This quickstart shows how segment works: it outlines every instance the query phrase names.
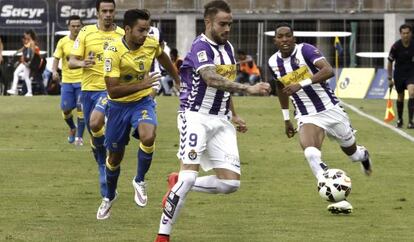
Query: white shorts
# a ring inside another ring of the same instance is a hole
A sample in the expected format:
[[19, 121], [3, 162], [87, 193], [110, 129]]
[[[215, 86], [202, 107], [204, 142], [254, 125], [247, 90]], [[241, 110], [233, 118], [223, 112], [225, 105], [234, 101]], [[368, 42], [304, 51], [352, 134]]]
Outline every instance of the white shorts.
[[212, 115], [189, 111], [178, 113], [177, 122], [180, 135], [180, 144], [177, 156], [184, 164], [199, 164], [205, 172], [214, 168], [221, 168], [230, 170], [236, 173], [240, 174], [240, 162], [235, 128], [229, 120], [227, 116]]
[[306, 123], [310, 123], [315, 125], [325, 130], [326, 134], [331, 138], [335, 139], [341, 147], [348, 147], [352, 145], [355, 141], [355, 132], [351, 125], [349, 118], [346, 112], [339, 105], [335, 105], [334, 107], [330, 109], [313, 115], [299, 116], [297, 119], [299, 130], [302, 125]]

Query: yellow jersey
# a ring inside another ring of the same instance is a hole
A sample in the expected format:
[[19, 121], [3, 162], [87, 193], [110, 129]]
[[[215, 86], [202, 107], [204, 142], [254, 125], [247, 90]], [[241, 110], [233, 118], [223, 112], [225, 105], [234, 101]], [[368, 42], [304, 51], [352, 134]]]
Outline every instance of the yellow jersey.
[[110, 42], [123, 36], [125, 31], [119, 27], [112, 31], [105, 31], [99, 30], [97, 25], [95, 24], [93, 25], [87, 25], [82, 28], [77, 37], [74, 43], [72, 48], [71, 55], [78, 56], [82, 58], [80, 59], [85, 59], [89, 56], [94, 56], [95, 63], [96, 64], [89, 68], [83, 68], [82, 86], [81, 89], [85, 91], [99, 91], [106, 90], [106, 87], [104, 79], [103, 64], [103, 56], [104, 50], [108, 47]]
[[58, 59], [61, 59], [62, 63], [62, 82], [65, 83], [77, 83], [81, 82], [82, 78], [82, 68], [76, 69], [69, 69], [68, 64], [69, 58], [74, 42], [74, 40], [70, 39], [69, 36], [64, 36], [66, 37], [61, 38], [58, 42], [55, 50], [53, 56]]
[[[120, 84], [123, 85], [128, 85], [142, 81], [150, 71], [153, 59], [161, 55], [163, 51], [158, 41], [154, 37], [148, 36], [142, 46], [136, 50], [130, 50], [124, 38], [121, 38], [111, 43], [111, 45], [104, 51], [104, 60], [105, 62], [104, 67], [105, 77], [119, 78]], [[134, 102], [139, 100], [144, 97], [149, 96], [152, 92], [152, 88], [148, 88], [143, 90], [138, 91], [127, 96], [115, 99], [108, 97], [111, 100], [119, 102]]]

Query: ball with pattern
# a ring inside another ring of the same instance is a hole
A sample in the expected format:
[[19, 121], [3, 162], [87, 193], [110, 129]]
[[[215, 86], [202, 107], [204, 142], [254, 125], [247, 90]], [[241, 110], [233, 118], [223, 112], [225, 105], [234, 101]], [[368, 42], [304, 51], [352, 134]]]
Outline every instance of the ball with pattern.
[[332, 202], [338, 202], [346, 199], [349, 194], [350, 194], [351, 190], [351, 180], [349, 176], [342, 170], [338, 169], [329, 169], [323, 172], [322, 176], [318, 180], [318, 191], [321, 197], [326, 200]]

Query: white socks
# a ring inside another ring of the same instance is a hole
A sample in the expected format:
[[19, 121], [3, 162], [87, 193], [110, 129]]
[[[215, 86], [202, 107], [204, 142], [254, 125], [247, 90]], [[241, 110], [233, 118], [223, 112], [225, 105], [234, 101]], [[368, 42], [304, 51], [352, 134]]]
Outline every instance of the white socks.
[[366, 159], [366, 154], [365, 156], [366, 152], [365, 153], [366, 149], [366, 148], [362, 146], [358, 146], [357, 144], [357, 148], [355, 152], [355, 153], [349, 156], [350, 159], [355, 162], [362, 161]]
[[171, 190], [169, 194], [161, 217], [159, 230], [158, 234], [163, 234], [168, 235], [171, 233], [172, 227], [174, 223], [179, 215], [180, 211], [184, 205], [185, 201], [187, 195], [190, 190], [214, 194], [221, 193], [226, 194], [234, 192], [240, 187], [240, 180], [229, 180], [219, 179], [214, 175], [209, 176], [197, 177], [199, 172], [188, 170], [180, 171], [178, 180]]
[[171, 233], [172, 227], [178, 216], [185, 202], [186, 197], [188, 193], [191, 189], [195, 182], [198, 175], [198, 171], [184, 170], [179, 172], [179, 177], [177, 183], [174, 185], [169, 194], [161, 217], [159, 230], [158, 234], [164, 234], [168, 235]]
[[304, 153], [305, 157], [308, 162], [311, 169], [315, 177], [318, 178], [318, 173], [321, 174], [324, 170], [325, 169], [321, 168], [326, 166], [321, 159], [321, 151], [315, 147], [307, 147], [304, 151]]

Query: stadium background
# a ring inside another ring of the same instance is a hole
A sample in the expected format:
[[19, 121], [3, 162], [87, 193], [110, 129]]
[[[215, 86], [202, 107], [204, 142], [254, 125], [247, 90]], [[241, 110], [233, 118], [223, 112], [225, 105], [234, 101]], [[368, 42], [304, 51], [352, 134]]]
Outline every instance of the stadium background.
[[[233, 29], [231, 33], [231, 41], [236, 49], [242, 49], [255, 58], [257, 63], [266, 72], [263, 76], [267, 80], [270, 74], [266, 66], [267, 59], [276, 51], [271, 38], [263, 33], [272, 30], [278, 22], [290, 22], [297, 31], [347, 31], [353, 33], [353, 37], [340, 38], [344, 51], [339, 57], [339, 67], [364, 67], [383, 68], [386, 60], [382, 58], [360, 58], [355, 55], [359, 52], [388, 52], [389, 47], [385, 39], [393, 41], [398, 38], [398, 26], [403, 22], [414, 23], [414, 18], [410, 14], [414, 9], [414, 0], [228, 0], [232, 7], [234, 19]], [[17, 1], [9, 0], [0, 0], [1, 11], [0, 18], [0, 31], [6, 50], [14, 50], [20, 48], [23, 31], [29, 28], [34, 28], [39, 35], [41, 48], [51, 55], [60, 36], [53, 34], [60, 30], [66, 30], [65, 22], [68, 11], [64, 12], [63, 8], [70, 6], [72, 11], [81, 10], [80, 14], [87, 24], [95, 21], [95, 0], [21, 0]], [[177, 47], [181, 56], [185, 56], [185, 50], [176, 44], [179, 37], [188, 34], [195, 36], [202, 32], [203, 24], [202, 13], [203, 7], [207, 0], [167, 0], [159, 1], [137, 0], [117, 0], [117, 10], [116, 23], [121, 24], [124, 11], [130, 8], [148, 8], [152, 14], [153, 25], [159, 27], [166, 41], [170, 47]], [[44, 8], [44, 13], [34, 24], [30, 24], [30, 18], [19, 17], [23, 24], [6, 24], [10, 17], [4, 7], [11, 5], [15, 8]], [[334, 38], [298, 37], [298, 42], [307, 42], [318, 46], [331, 63], [335, 63], [335, 50], [333, 46]], [[179, 25], [183, 26], [183, 16], [196, 21], [195, 26], [196, 33], [177, 33]], [[385, 34], [387, 26], [395, 31], [393, 35]]]

